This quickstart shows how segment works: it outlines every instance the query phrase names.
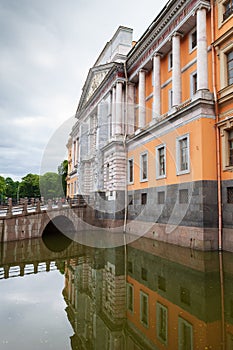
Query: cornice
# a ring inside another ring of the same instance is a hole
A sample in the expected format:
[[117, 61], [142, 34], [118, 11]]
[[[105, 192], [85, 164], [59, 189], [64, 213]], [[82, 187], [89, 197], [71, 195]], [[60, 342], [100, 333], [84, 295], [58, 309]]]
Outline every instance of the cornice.
[[179, 31], [179, 28], [186, 18], [191, 17], [200, 6], [207, 8], [209, 8], [209, 1], [197, 0], [191, 0], [189, 1], [182, 0], [178, 1], [173, 1], [169, 3], [165, 7], [143, 35], [138, 42], [128, 54], [126, 64], [129, 71], [129, 77], [140, 67], [151, 57], [158, 51], [159, 51], [163, 43], [167, 42], [173, 33]]
[[182, 108], [175, 108], [173, 113], [169, 114], [169, 113], [164, 114], [166, 115], [161, 115], [158, 121], [156, 122], [152, 122], [151, 124], [137, 132], [132, 135], [128, 136], [126, 141], [127, 145], [129, 145], [137, 140], [139, 140], [143, 138], [147, 135], [149, 134], [153, 134], [162, 128], [167, 125], [173, 125], [174, 121], [179, 120], [186, 116], [190, 115], [190, 112], [198, 108], [203, 108], [201, 107], [207, 106], [211, 107], [212, 110], [213, 108], [213, 117], [215, 117], [214, 114], [214, 104], [213, 100], [206, 100], [202, 98], [198, 98], [198, 99], [191, 101], [186, 101], [186, 104], [184, 103]]
[[214, 41], [213, 45], [216, 47], [221, 44], [225, 41], [229, 39], [230, 38], [232, 38], [233, 34], [233, 28], [230, 28], [228, 31], [223, 33], [223, 35], [222, 35], [217, 39]]

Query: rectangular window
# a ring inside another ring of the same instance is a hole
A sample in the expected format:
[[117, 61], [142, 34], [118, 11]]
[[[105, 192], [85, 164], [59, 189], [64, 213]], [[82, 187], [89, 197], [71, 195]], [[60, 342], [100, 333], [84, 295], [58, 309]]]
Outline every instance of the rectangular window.
[[197, 91], [197, 73], [195, 72], [191, 74], [190, 79], [190, 95], [193, 96]]
[[148, 327], [149, 323], [149, 310], [148, 295], [141, 291], [140, 292], [140, 319], [141, 323], [145, 326]]
[[128, 261], [127, 265], [127, 269], [129, 273], [133, 273], [133, 265], [131, 261]]
[[106, 181], [108, 182], [110, 178], [110, 169], [109, 171], [110, 166], [109, 163], [107, 163], [106, 168]]
[[141, 278], [145, 281], [147, 281], [147, 270], [145, 268], [141, 268]]
[[133, 312], [134, 308], [134, 289], [132, 284], [127, 283], [127, 309], [132, 312]]
[[141, 205], [146, 205], [147, 203], [147, 193], [142, 193], [141, 196]]
[[[221, 134], [222, 157], [223, 169], [225, 171], [231, 171], [233, 168], [233, 128], [229, 129], [227, 124], [224, 124], [220, 130]], [[230, 122], [232, 125], [233, 118], [231, 118]]]
[[173, 56], [171, 51], [168, 55], [168, 70], [171, 70], [173, 66]]
[[128, 205], [133, 205], [133, 195], [128, 195]]
[[141, 182], [146, 181], [147, 181], [148, 175], [148, 154], [146, 153], [142, 154], [141, 153], [140, 169], [140, 178]]
[[179, 203], [181, 204], [188, 203], [188, 189], [183, 189], [179, 190]]
[[178, 322], [178, 328], [179, 346], [179, 350], [193, 350], [193, 328], [191, 324], [185, 320], [183, 318], [179, 317]]
[[190, 168], [189, 161], [189, 135], [187, 135], [177, 138], [176, 152], [177, 154], [177, 175], [181, 175], [189, 172], [190, 171], [189, 166]]
[[196, 29], [192, 31], [190, 35], [190, 51], [194, 50], [196, 48], [197, 44], [197, 33]]
[[229, 150], [229, 166], [233, 166], [233, 130], [231, 130], [228, 132], [228, 136]]
[[165, 203], [165, 191], [161, 191], [159, 192], [158, 193], [158, 201], [157, 201], [160, 205]]
[[169, 104], [168, 108], [171, 109], [173, 106], [173, 93], [172, 89], [169, 89], [168, 94], [168, 104]]
[[168, 317], [167, 308], [158, 302], [157, 301], [156, 310], [156, 322], [157, 336], [158, 338], [161, 342], [166, 344], [167, 340], [167, 329]]
[[227, 67], [228, 81], [228, 85], [229, 85], [233, 84], [233, 50], [228, 53], [227, 54]]
[[182, 302], [187, 305], [190, 305], [190, 292], [187, 288], [181, 287], [180, 290], [180, 298], [181, 302]]
[[128, 162], [128, 181], [129, 183], [133, 183], [134, 181], [134, 166], [133, 159], [129, 159]]
[[233, 187], [227, 187], [227, 203], [232, 204], [233, 204]]
[[164, 277], [160, 276], [158, 276], [158, 289], [159, 289], [165, 292], [166, 290], [166, 279]]
[[156, 179], [163, 178], [166, 176], [166, 149], [165, 145], [161, 145], [157, 147], [156, 148]]
[[224, 4], [223, 7], [224, 5], [223, 21], [225, 21], [233, 12], [233, 0], [228, 0], [227, 1], [226, 0]]

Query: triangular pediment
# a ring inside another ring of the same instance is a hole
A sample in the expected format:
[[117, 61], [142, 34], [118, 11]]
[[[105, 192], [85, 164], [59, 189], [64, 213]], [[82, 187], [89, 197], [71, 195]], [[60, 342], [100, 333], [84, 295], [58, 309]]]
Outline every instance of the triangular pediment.
[[83, 90], [78, 108], [78, 110], [82, 109], [87, 103], [101, 84], [114, 65], [115, 64], [111, 63], [109, 64], [105, 64], [97, 67], [95, 66], [89, 70], [89, 72], [86, 81], [84, 85]]

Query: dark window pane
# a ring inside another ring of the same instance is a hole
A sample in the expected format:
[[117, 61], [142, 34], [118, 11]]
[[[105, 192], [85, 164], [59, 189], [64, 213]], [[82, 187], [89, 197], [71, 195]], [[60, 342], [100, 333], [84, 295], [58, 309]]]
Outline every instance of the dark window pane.
[[181, 189], [183, 190], [179, 190], [179, 202], [180, 204], [187, 203], [188, 203], [188, 190], [186, 189]]

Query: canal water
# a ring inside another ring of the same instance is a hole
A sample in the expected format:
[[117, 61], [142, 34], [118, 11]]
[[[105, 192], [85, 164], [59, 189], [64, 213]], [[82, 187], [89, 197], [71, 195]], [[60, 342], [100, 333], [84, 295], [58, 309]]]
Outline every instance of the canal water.
[[0, 349], [40, 350], [46, 349], [67, 350], [65, 349], [128, 350], [166, 349], [173, 350], [191, 350], [197, 349], [228, 350], [233, 349], [233, 253], [200, 252], [164, 244], [145, 238], [141, 238], [129, 244], [112, 248], [95, 248], [82, 245], [76, 242], [64, 240], [60, 242], [50, 241], [49, 243], [39, 239], [5, 243], [0, 246]]

